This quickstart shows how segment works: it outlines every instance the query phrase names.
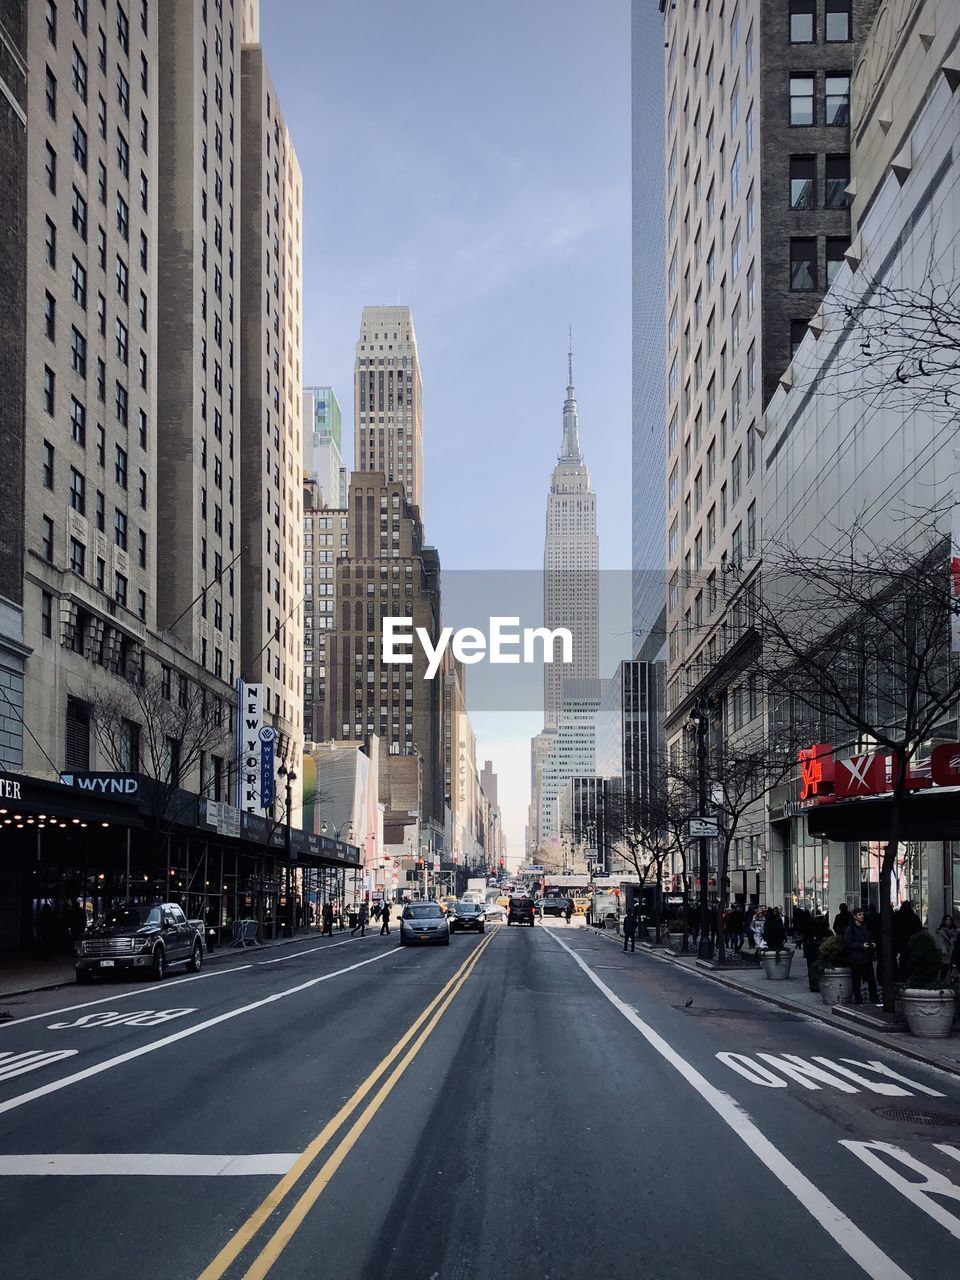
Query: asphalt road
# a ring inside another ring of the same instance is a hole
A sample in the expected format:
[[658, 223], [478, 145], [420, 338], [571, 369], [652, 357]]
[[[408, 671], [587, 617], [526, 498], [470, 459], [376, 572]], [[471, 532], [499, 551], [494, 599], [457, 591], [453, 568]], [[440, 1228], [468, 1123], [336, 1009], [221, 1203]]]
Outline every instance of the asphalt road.
[[679, 1277], [753, 1274], [802, 1279], [955, 1280], [960, 1267], [960, 1081], [851, 1036], [703, 981], [646, 955], [627, 956], [608, 940], [560, 921], [456, 937], [449, 948], [400, 949], [392, 938], [313, 940], [268, 957], [252, 954], [192, 978], [175, 974], [161, 984], [115, 982], [4, 1001], [13, 1019], [0, 1023], [0, 1274], [6, 1280], [124, 1280], [155, 1274], [170, 1280], [308, 1279], [448, 1280]]

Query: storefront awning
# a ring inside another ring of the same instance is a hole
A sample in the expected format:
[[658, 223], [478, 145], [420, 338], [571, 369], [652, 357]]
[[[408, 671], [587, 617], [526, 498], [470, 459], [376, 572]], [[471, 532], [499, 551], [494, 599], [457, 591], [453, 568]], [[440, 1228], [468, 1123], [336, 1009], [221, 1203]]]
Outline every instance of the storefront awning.
[[[805, 810], [810, 834], [841, 842], [886, 841], [889, 837], [890, 796], [823, 804]], [[898, 838], [903, 841], [960, 840], [960, 788], [937, 788], [906, 795], [903, 800]]]

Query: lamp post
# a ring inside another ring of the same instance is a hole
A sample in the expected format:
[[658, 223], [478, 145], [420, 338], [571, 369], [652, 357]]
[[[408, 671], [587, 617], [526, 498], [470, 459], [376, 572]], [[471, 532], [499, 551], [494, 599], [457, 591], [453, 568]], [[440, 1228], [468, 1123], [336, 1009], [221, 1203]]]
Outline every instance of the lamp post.
[[[696, 736], [698, 815], [702, 820], [706, 817], [707, 801], [707, 735], [709, 724], [709, 700], [702, 696], [697, 699], [688, 723]], [[711, 959], [713, 950], [709, 935], [709, 914], [708, 883], [709, 879], [708, 836], [700, 835], [699, 839], [700, 917], [700, 928], [698, 946], [698, 958], [707, 960]]]
[[284, 928], [285, 937], [292, 937], [294, 932], [294, 922], [291, 899], [291, 832], [292, 794], [293, 784], [297, 779], [297, 775], [292, 769], [288, 769], [282, 762], [277, 771], [279, 776], [285, 780], [285, 816], [284, 839], [285, 861], [285, 894], [286, 906]]

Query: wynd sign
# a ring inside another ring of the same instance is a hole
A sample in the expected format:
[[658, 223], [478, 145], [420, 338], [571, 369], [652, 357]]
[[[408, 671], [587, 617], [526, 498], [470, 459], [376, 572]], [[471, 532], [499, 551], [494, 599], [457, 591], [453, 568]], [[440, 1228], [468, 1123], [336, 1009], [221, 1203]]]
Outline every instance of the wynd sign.
[[[801, 788], [800, 799], [805, 807], [837, 800], [881, 795], [890, 792], [895, 785], [897, 766], [893, 756], [886, 752], [857, 754], [843, 759], [834, 759], [831, 744], [820, 743], [800, 751]], [[935, 746], [928, 761], [921, 765], [908, 763], [904, 789], [913, 791], [935, 787], [960, 787], [960, 742]]]
[[121, 774], [109, 772], [62, 772], [59, 776], [60, 784], [71, 788], [100, 796], [130, 801], [138, 800], [140, 792], [140, 778], [134, 774]]
[[238, 679], [237, 686], [238, 699], [237, 714], [237, 808], [249, 813], [257, 812], [262, 808], [261, 777], [261, 734], [263, 711], [262, 684], [250, 684]]

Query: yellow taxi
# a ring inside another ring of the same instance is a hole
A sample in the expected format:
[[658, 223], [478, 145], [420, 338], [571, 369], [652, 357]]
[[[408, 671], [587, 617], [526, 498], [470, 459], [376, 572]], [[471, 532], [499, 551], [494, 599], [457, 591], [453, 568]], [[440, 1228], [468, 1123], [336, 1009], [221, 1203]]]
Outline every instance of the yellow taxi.
[[445, 915], [450, 913], [456, 906], [458, 899], [452, 895], [441, 896], [439, 902], [440, 906]]

